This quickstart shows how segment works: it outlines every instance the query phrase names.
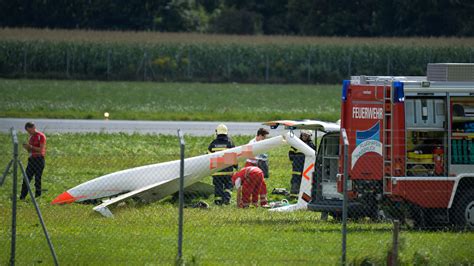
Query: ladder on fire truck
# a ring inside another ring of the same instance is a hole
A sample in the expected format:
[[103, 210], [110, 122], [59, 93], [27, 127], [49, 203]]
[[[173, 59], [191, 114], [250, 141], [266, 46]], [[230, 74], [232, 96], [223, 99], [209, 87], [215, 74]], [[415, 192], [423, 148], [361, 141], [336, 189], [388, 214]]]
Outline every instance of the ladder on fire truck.
[[391, 181], [393, 172], [393, 136], [394, 138], [392, 113], [393, 109], [393, 91], [392, 87], [387, 84], [391, 81], [386, 79], [385, 78], [383, 88], [383, 108], [384, 112], [383, 133], [383, 153], [383, 178], [382, 182], [383, 186], [383, 194], [387, 195], [392, 193]]

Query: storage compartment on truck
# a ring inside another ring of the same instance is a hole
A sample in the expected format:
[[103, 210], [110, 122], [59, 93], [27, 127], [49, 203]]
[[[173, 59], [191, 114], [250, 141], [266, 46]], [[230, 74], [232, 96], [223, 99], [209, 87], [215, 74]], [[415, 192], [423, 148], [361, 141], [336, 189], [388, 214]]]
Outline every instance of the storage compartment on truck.
[[407, 166], [407, 176], [443, 176], [446, 172], [446, 133], [443, 131], [421, 131], [409, 130], [407, 133], [407, 154], [406, 158]]
[[452, 125], [451, 126], [452, 130], [451, 141], [452, 146], [451, 159], [452, 164], [474, 164], [474, 101], [473, 97], [452, 97], [451, 102]]
[[422, 98], [418, 99], [408, 99], [405, 101], [406, 115], [406, 127], [427, 128], [445, 128], [446, 115], [445, 110], [446, 110], [445, 103], [444, 99], [425, 99]]

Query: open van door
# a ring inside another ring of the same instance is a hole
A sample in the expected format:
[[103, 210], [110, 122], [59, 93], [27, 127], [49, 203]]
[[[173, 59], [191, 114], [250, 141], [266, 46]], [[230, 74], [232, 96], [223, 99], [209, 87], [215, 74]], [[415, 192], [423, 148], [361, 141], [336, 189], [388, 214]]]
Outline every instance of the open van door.
[[315, 141], [316, 147], [316, 154], [315, 169], [312, 180], [311, 197], [311, 201], [312, 203], [323, 200], [335, 200], [340, 201], [342, 198], [342, 194], [337, 191], [337, 179], [339, 155], [339, 138], [340, 126], [338, 123], [313, 120], [278, 120], [262, 123], [273, 129], [276, 129], [281, 126], [288, 130], [302, 130], [302, 129], [315, 131], [314, 136], [321, 137], [319, 146], [317, 140]]

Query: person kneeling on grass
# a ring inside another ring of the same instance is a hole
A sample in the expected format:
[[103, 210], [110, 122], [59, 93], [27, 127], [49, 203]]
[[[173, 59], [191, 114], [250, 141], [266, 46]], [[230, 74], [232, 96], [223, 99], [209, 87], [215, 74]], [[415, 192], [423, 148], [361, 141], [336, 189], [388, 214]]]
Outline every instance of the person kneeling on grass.
[[251, 204], [257, 207], [260, 199], [260, 206], [264, 207], [268, 207], [267, 196], [267, 190], [263, 171], [259, 168], [255, 166], [248, 166], [233, 174], [232, 178], [232, 182], [234, 186], [237, 190], [237, 208], [247, 208]]

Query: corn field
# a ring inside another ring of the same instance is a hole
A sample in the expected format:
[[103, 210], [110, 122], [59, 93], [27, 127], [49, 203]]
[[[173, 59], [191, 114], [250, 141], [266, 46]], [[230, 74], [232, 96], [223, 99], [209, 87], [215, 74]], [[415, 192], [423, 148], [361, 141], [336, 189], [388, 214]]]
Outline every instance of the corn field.
[[[206, 43], [206, 35], [192, 34], [132, 33], [107, 32], [99, 39], [99, 32], [75, 31], [47, 31], [35, 30], [15, 31], [3, 29], [0, 33], [0, 77], [15, 78], [91, 79], [100, 80], [143, 80], [166, 81], [277, 83], [337, 83], [351, 75], [424, 75], [427, 63], [434, 62], [454, 62], [465, 63], [474, 62], [474, 46], [471, 39], [388, 39], [312, 38], [303, 38], [293, 37], [286, 41], [279, 42], [281, 37], [249, 37], [243, 37], [240, 42], [233, 36], [218, 36], [210, 35]], [[101, 39], [106, 37], [110, 35], [106, 42]], [[40, 32], [45, 33], [42, 39]], [[145, 37], [150, 35], [149, 42]]]

